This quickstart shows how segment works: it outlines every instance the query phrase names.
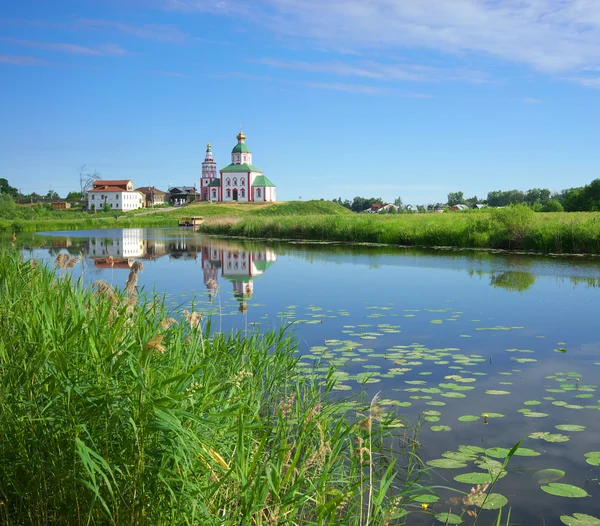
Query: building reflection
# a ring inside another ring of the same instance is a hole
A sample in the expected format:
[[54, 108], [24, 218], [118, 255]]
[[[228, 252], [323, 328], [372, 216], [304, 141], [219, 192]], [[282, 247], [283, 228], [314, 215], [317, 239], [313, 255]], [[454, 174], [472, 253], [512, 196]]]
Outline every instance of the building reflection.
[[225, 280], [231, 282], [233, 295], [239, 303], [239, 310], [244, 313], [248, 307], [248, 303], [254, 292], [254, 281], [261, 276], [278, 259], [273, 249], [261, 245], [209, 238], [204, 238], [185, 230], [175, 233], [170, 232], [166, 235], [161, 231], [139, 228], [132, 228], [120, 230], [108, 231], [87, 237], [62, 237], [53, 239], [53, 246], [63, 248], [67, 247], [77, 253], [84, 252], [94, 269], [129, 269], [137, 259], [154, 261], [163, 258], [174, 260], [196, 261], [201, 264], [204, 284], [211, 302], [220, 290], [220, 281]]

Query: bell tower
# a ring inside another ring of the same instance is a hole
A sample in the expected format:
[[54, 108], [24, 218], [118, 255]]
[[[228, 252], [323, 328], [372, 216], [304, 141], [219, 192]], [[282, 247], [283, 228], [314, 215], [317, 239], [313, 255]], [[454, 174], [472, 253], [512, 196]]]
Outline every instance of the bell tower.
[[208, 186], [216, 177], [217, 171], [216, 167], [216, 163], [213, 158], [210, 142], [207, 146], [207, 148], [204, 162], [202, 164], [202, 176], [200, 182], [200, 186], [201, 200], [209, 200], [209, 190]]

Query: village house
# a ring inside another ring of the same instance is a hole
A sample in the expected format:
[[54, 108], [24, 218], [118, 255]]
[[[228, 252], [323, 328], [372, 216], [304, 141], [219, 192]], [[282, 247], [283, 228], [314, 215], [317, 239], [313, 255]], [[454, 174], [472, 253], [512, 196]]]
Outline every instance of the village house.
[[88, 211], [101, 210], [107, 205], [113, 210], [129, 211], [141, 208], [143, 205], [143, 194], [135, 190], [132, 180], [98, 180], [94, 181], [92, 189], [88, 190]]
[[197, 191], [196, 187], [186, 186], [181, 186], [179, 187], [172, 187], [168, 189], [168, 198], [171, 204], [175, 206], [184, 204], [192, 202], [200, 198], [200, 195]]
[[144, 195], [144, 207], [151, 207], [166, 204], [168, 195], [166, 192], [160, 190], [153, 186], [149, 187], [138, 187], [136, 190]]
[[450, 207], [450, 211], [454, 212], [468, 210], [469, 208], [467, 205], [463, 204], [457, 204]]
[[205, 159], [202, 165], [202, 176], [200, 182], [200, 199], [205, 200], [223, 202], [271, 202], [276, 200], [276, 186], [265, 176], [261, 170], [252, 164], [252, 153], [245, 143], [246, 136], [241, 130], [237, 137], [238, 143], [231, 152], [231, 163], [220, 171], [220, 178], [217, 177], [216, 163], [213, 158], [211, 144], [207, 145]]

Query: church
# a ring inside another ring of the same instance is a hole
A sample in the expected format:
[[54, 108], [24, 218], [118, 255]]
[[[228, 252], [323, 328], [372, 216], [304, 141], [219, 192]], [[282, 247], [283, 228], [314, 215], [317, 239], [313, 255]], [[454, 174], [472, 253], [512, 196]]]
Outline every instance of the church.
[[231, 164], [220, 170], [220, 179], [217, 175], [216, 162], [214, 161], [210, 144], [207, 145], [205, 160], [202, 164], [202, 176], [200, 182], [200, 199], [204, 201], [233, 202], [271, 202], [276, 201], [276, 186], [264, 175], [262, 171], [252, 164], [252, 153], [245, 143], [246, 135], [241, 130], [237, 137], [238, 142], [231, 152]]

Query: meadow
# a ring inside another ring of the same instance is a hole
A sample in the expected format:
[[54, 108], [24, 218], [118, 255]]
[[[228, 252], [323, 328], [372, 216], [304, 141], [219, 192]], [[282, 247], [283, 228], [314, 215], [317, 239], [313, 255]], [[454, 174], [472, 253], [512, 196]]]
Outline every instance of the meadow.
[[383, 215], [341, 213], [298, 215], [278, 214], [278, 207], [274, 207], [259, 214], [250, 214], [243, 217], [229, 217], [211, 218], [202, 225], [201, 230], [209, 234], [247, 237], [252, 238], [342, 242], [349, 243], [371, 243], [408, 246], [477, 248], [536, 251], [546, 253], [600, 254], [600, 213], [590, 212], [566, 213], [537, 213], [525, 206], [516, 206], [508, 208], [454, 213]]
[[473, 248], [534, 251], [544, 253], [581, 254], [600, 254], [600, 212], [573, 212], [537, 213], [525, 205], [502, 208], [451, 213], [393, 214], [356, 214], [333, 202], [323, 201], [293, 202], [260, 204], [250, 203], [195, 203], [182, 207], [122, 214], [117, 220], [113, 214], [90, 215], [70, 212], [53, 212], [51, 217], [34, 219], [0, 219], [0, 231], [13, 232], [28, 231], [77, 230], [105, 228], [152, 227], [175, 227], [182, 216], [201, 216], [206, 219], [200, 230], [208, 234], [266, 239], [297, 240], [354, 243], [369, 243], [408, 246]]
[[289, 329], [260, 334], [256, 332], [211, 333], [210, 323], [193, 310], [180, 313], [167, 312], [162, 298], [142, 295], [136, 286], [143, 264], [135, 262], [123, 290], [98, 280], [89, 290], [71, 276], [71, 268], [83, 264], [80, 258], [61, 253], [52, 269], [9, 250], [0, 254], [0, 415], [0, 521], [4, 524], [255, 524], [329, 524], [374, 525], [395, 524], [410, 512], [429, 513], [426, 503], [438, 500], [423, 483], [426, 470], [418, 459], [418, 443], [412, 430], [373, 400], [332, 398], [331, 392], [336, 380], [332, 368], [324, 380], [298, 372], [295, 341]]

